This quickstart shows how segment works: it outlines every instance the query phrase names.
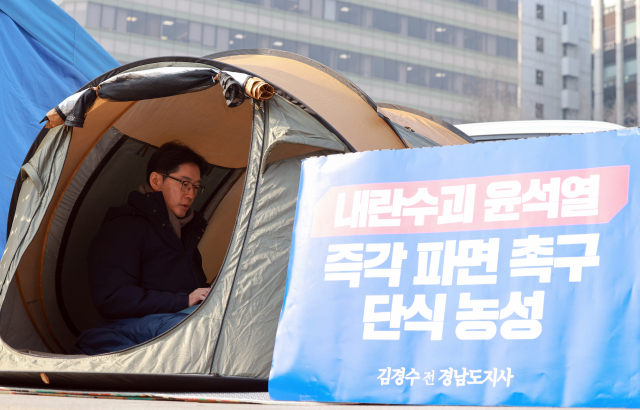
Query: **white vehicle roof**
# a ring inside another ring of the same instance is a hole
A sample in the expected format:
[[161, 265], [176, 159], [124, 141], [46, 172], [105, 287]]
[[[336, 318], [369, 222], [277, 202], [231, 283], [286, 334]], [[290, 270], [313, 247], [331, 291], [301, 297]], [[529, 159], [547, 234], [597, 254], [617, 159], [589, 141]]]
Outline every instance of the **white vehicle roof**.
[[485, 141], [534, 137], [571, 134], [587, 133], [625, 129], [625, 127], [615, 124], [606, 122], [594, 121], [562, 120], [535, 120], [533, 121], [513, 121], [460, 124], [456, 125], [456, 127], [471, 137], [478, 141]]

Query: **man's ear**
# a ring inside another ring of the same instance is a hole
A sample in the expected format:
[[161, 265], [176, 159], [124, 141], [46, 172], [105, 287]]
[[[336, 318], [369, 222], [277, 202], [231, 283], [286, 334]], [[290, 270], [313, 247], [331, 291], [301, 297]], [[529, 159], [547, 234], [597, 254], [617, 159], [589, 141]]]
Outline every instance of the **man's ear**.
[[149, 183], [151, 187], [154, 191], [161, 191], [164, 180], [163, 176], [160, 174], [156, 172], [152, 172], [150, 175], [149, 179]]

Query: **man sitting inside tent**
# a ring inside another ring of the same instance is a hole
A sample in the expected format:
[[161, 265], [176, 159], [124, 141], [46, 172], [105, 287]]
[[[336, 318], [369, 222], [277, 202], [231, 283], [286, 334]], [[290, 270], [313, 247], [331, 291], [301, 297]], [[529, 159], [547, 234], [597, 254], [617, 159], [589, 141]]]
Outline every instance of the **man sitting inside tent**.
[[127, 203], [117, 208], [110, 208], [98, 233], [91, 244], [88, 257], [91, 296], [98, 311], [103, 318], [98, 327], [83, 332], [76, 341], [75, 353], [96, 354], [117, 351], [145, 342], [167, 331], [187, 316], [210, 293], [197, 246], [207, 223], [203, 217], [191, 208], [194, 198], [205, 189], [200, 184], [201, 176], [208, 167], [205, 159], [185, 145], [171, 141], [161, 146], [151, 157], [147, 169], [147, 184], [130, 193]]

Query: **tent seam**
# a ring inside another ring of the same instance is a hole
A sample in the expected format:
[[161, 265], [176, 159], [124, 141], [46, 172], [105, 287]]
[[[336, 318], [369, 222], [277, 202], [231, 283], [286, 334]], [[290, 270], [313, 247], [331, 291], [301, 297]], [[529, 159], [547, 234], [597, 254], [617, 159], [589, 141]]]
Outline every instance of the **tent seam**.
[[231, 286], [229, 290], [227, 302], [221, 319], [220, 332], [216, 341], [216, 344], [213, 350], [212, 360], [210, 368], [212, 372], [216, 354], [222, 334], [229, 305], [231, 301], [234, 288], [236, 284], [237, 274], [240, 267], [240, 262], [242, 258], [242, 252], [246, 246], [250, 231], [251, 222], [252, 222], [258, 189], [261, 179], [260, 169], [264, 158], [265, 140], [268, 130], [268, 103], [263, 103], [264, 108], [262, 116], [263, 116], [263, 126], [262, 143], [260, 149], [260, 164], [257, 164], [256, 181], [251, 202], [251, 212], [247, 224], [247, 228], [245, 232], [238, 258], [238, 263], [235, 269]]

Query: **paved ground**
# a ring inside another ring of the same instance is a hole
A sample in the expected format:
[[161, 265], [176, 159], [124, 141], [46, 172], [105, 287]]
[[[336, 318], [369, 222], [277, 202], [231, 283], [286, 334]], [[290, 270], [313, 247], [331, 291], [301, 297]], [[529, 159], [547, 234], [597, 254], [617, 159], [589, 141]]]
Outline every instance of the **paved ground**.
[[[66, 397], [56, 397], [28, 395], [0, 394], [0, 410], [105, 410], [109, 409], [128, 410], [148, 409], [159, 410], [171, 409], [184, 410], [196, 410], [200, 409], [215, 410], [291, 410], [295, 409], [304, 410], [316, 409], [321, 410], [361, 410], [389, 410], [391, 406], [362, 405], [354, 406], [314, 404], [297, 406], [293, 405], [249, 404], [223, 403], [206, 403], [163, 401], [110, 399], [100, 398]], [[459, 407], [441, 406], [437, 410], [459, 410], [464, 408]], [[410, 409], [425, 408], [429, 406], [412, 406]]]
[[[310, 410], [314, 409], [321, 410], [389, 410], [393, 408], [400, 410], [400, 406], [358, 405], [335, 405], [313, 404], [304, 405], [250, 404], [222, 403], [206, 403], [163, 401], [110, 399], [100, 398], [62, 397], [0, 394], [0, 410], [105, 410], [109, 409], [126, 410], [150, 409], [157, 410], [173, 409], [182, 410], [196, 410], [200, 409], [215, 410]], [[436, 410], [478, 410], [478, 407], [456, 406], [437, 406]], [[482, 410], [500, 410], [517, 409], [504, 407], [483, 407]], [[427, 409], [434, 406], [411, 406], [410, 410]], [[516, 410], [539, 410], [542, 408], [533, 408], [523, 407]]]
[[[232, 403], [206, 403], [163, 401], [110, 399], [98, 398], [58, 397], [0, 394], [0, 410], [105, 410], [109, 409], [126, 410], [150, 409], [157, 410], [173, 409], [182, 410], [195, 410], [199, 409], [216, 410], [305, 410], [388, 410], [395, 409], [400, 410], [400, 406], [358, 405], [333, 405], [313, 404], [297, 406], [293, 405], [240, 404]], [[478, 407], [460, 406], [411, 406], [410, 410], [425, 410], [429, 408], [439, 410], [478, 410]], [[519, 408], [501, 407], [483, 407], [482, 410], [540, 410], [544, 408], [523, 407]]]
[[109, 409], [128, 410], [136, 410], [151, 409], [156, 410], [175, 409], [180, 410], [184, 409], [191, 410], [205, 409], [212, 410], [257, 410], [258, 406], [266, 408], [263, 410], [277, 410], [273, 407], [286, 407], [291, 408], [291, 406], [272, 406], [252, 404], [202, 403], [167, 401], [133, 400], [69, 397], [58, 397], [0, 394], [0, 410], [105, 410]]

